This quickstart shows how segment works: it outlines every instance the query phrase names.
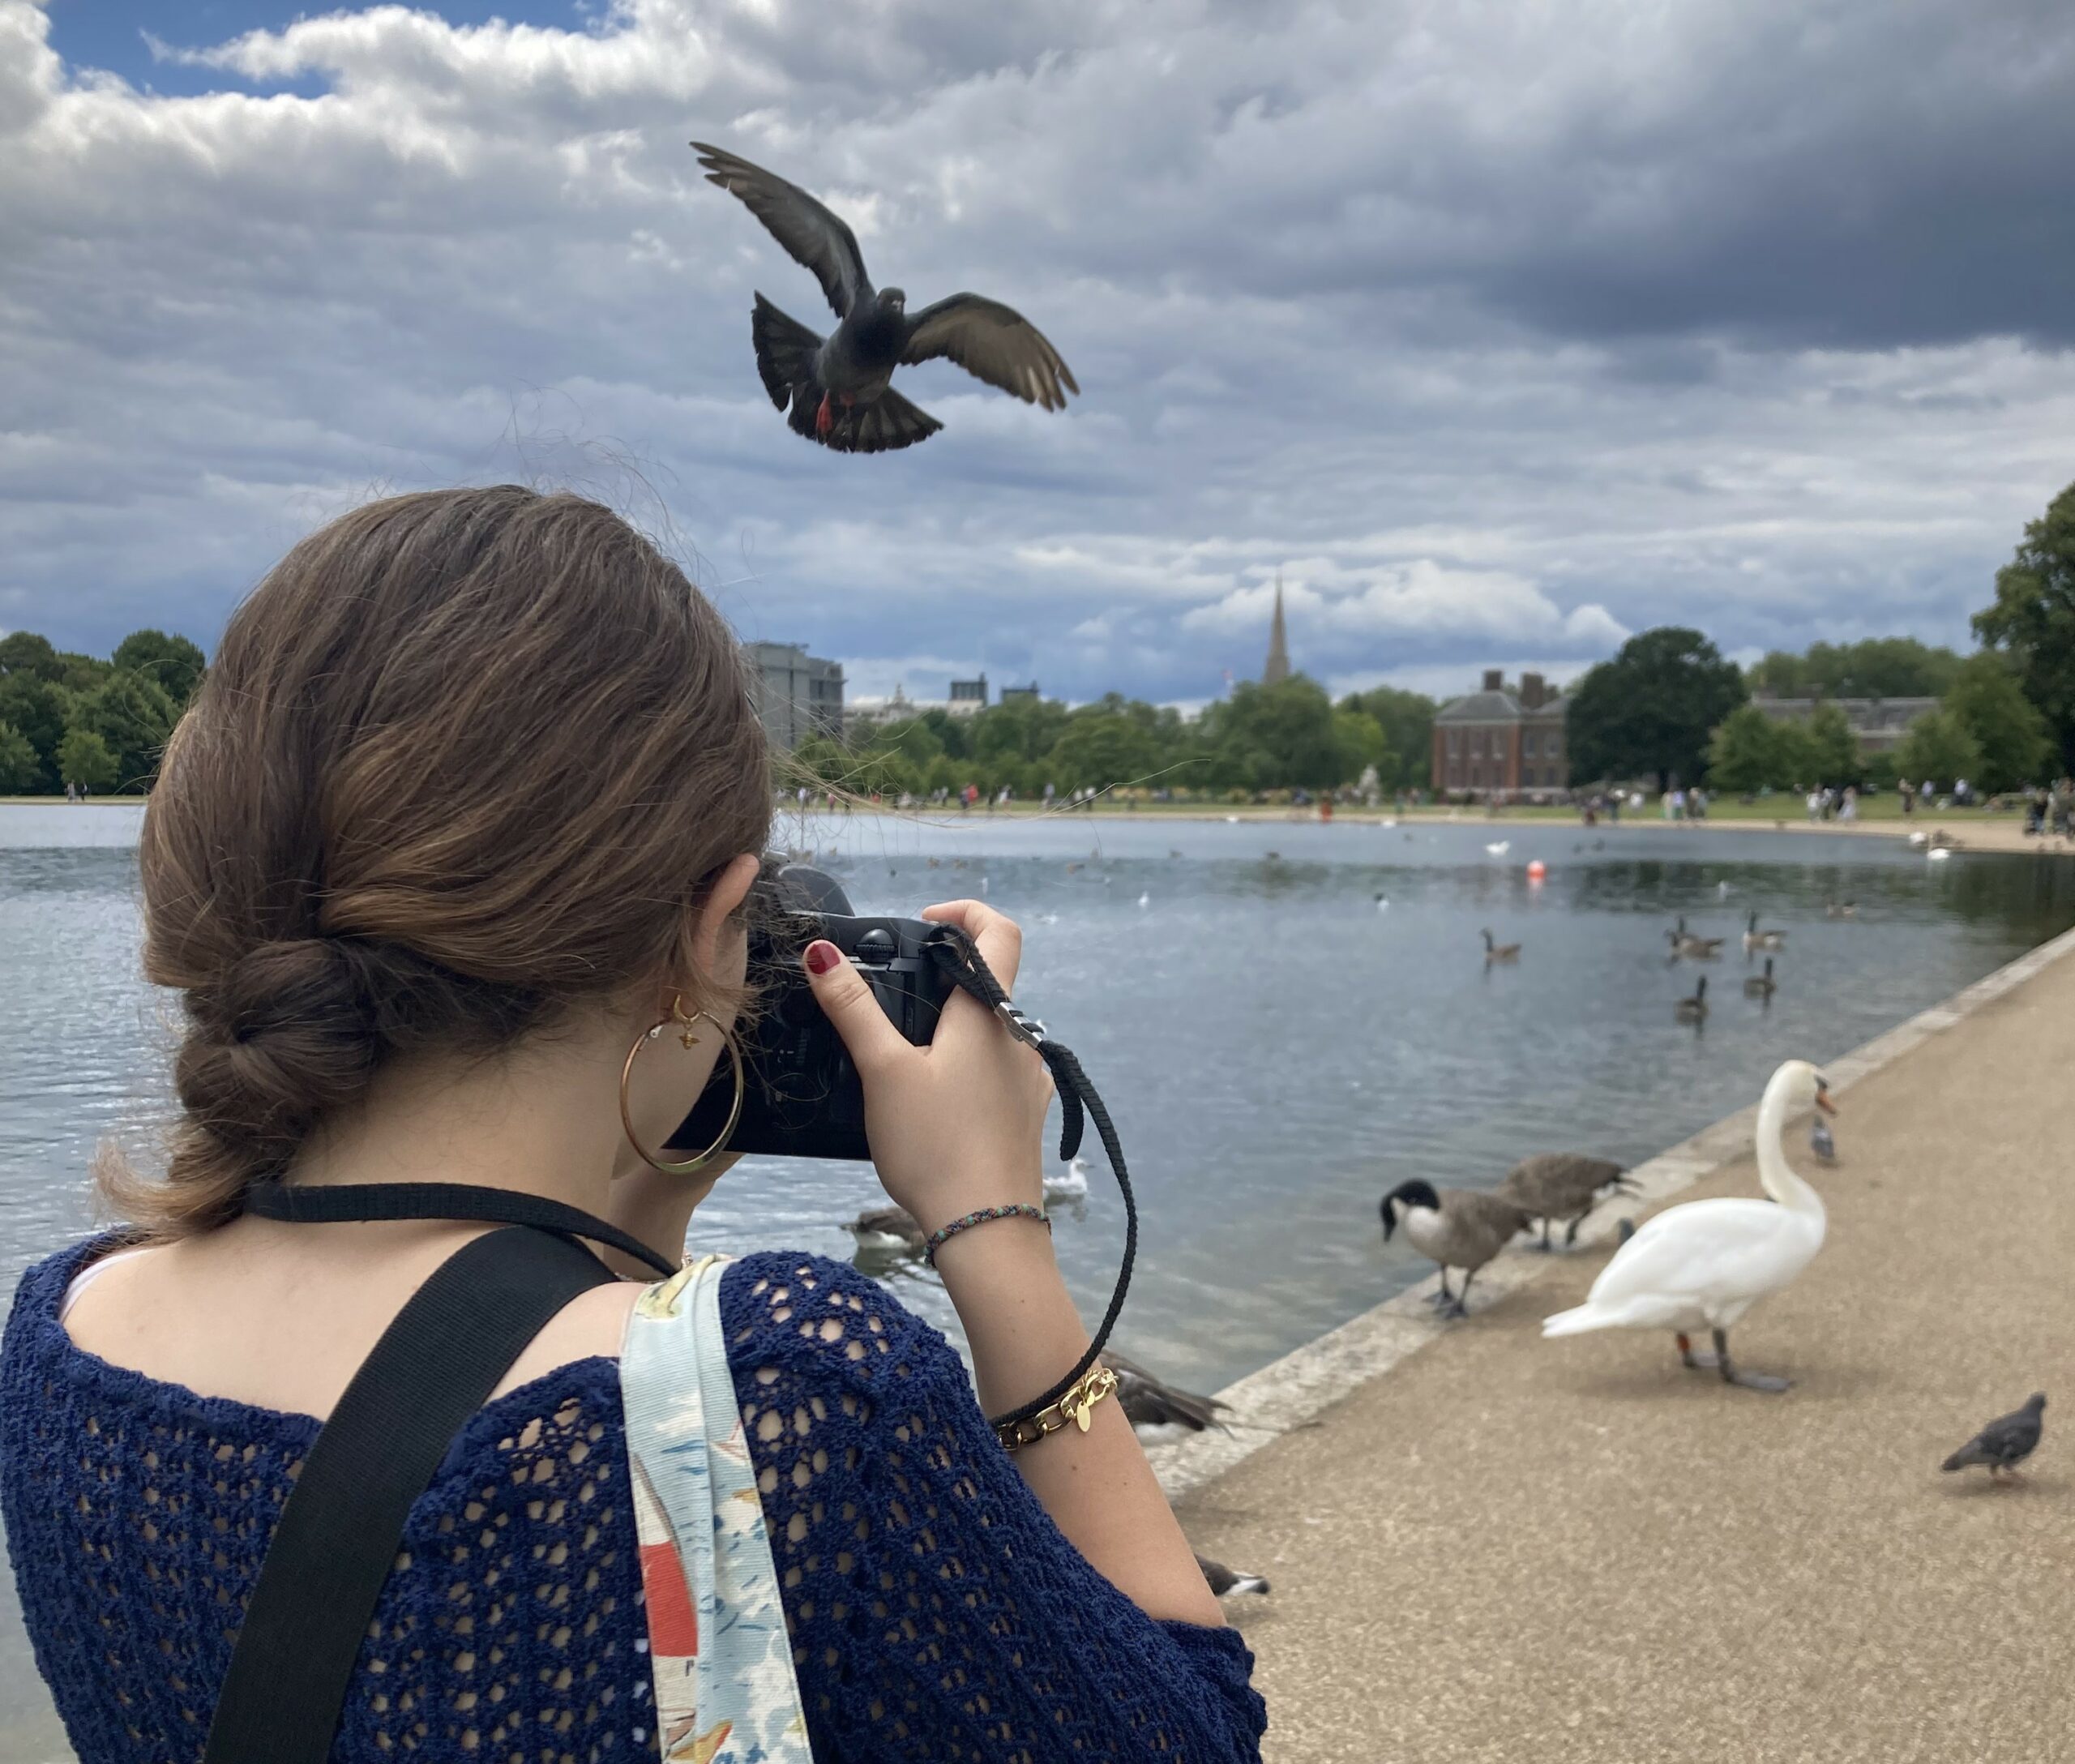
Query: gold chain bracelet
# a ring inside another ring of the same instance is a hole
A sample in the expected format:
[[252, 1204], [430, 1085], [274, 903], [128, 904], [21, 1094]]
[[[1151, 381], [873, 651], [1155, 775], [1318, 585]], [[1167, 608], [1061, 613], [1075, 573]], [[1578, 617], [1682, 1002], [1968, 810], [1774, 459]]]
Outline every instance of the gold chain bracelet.
[[1072, 1424], [1085, 1433], [1090, 1426], [1090, 1412], [1095, 1404], [1113, 1394], [1118, 1384], [1117, 1374], [1099, 1361], [1050, 1406], [1033, 1416], [996, 1428], [998, 1438], [1003, 1449], [1012, 1453]]

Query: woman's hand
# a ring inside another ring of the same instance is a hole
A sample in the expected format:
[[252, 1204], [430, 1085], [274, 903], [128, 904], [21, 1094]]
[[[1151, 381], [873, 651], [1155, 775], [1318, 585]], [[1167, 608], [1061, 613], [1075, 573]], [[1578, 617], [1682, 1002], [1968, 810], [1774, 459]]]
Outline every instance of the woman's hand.
[[[989, 1206], [1042, 1201], [1042, 1132], [1053, 1083], [1036, 1050], [1013, 1038], [990, 1013], [961, 990], [948, 1000], [931, 1044], [916, 1047], [894, 1029], [859, 972], [830, 943], [816, 940], [804, 954], [811, 989], [849, 1050], [863, 1083], [866, 1127], [876, 1169], [888, 1194], [930, 1233], [965, 1214]], [[968, 900], [930, 906], [921, 916], [964, 928], [1005, 990], [1013, 988], [1022, 940], [1016, 924], [982, 903]]]

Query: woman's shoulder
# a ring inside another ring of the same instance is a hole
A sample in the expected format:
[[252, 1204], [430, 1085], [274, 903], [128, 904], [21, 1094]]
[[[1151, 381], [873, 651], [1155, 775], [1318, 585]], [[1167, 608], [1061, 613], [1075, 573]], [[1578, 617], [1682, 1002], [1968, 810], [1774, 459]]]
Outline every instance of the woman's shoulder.
[[829, 1372], [848, 1372], [868, 1381], [885, 1365], [897, 1365], [905, 1378], [953, 1369], [962, 1381], [963, 1364], [941, 1333], [901, 1304], [881, 1282], [844, 1262], [802, 1252], [758, 1252], [731, 1262], [724, 1272], [719, 1295], [730, 1363], [740, 1372], [748, 1367], [781, 1367], [798, 1372], [819, 1365]]
[[48, 1342], [53, 1332], [58, 1331], [65, 1293], [82, 1269], [124, 1244], [127, 1235], [119, 1231], [100, 1232], [75, 1241], [35, 1262], [23, 1270], [13, 1294], [6, 1325], [6, 1347], [11, 1353], [21, 1351], [31, 1341]]

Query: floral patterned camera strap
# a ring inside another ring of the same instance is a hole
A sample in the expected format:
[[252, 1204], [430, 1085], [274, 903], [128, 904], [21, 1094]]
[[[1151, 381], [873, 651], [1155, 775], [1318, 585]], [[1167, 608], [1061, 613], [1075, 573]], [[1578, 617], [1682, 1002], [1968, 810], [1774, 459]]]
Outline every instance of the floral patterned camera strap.
[[631, 1313], [621, 1354], [622, 1400], [662, 1758], [674, 1764], [812, 1764], [777, 1578], [737, 1396], [727, 1363], [717, 1297], [725, 1258], [705, 1256], [644, 1293]]

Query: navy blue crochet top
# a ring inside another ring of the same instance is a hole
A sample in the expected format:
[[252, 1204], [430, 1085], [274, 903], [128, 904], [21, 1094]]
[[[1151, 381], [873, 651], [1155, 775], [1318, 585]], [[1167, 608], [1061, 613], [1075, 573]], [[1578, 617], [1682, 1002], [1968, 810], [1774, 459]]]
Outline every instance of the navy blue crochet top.
[[[758, 1253], [729, 1266], [721, 1288], [731, 1367], [753, 1448], [814, 1752], [819, 1764], [869, 1760], [1145, 1760], [1200, 1764], [1257, 1759], [1265, 1708], [1249, 1683], [1252, 1658], [1234, 1632], [1150, 1620], [1090, 1566], [1058, 1531], [991, 1437], [962, 1364], [941, 1335], [849, 1266], [803, 1254]], [[75, 1348], [58, 1319], [63, 1291], [106, 1239], [73, 1246], [24, 1275], [0, 1349], [0, 1508], [35, 1656], [83, 1764], [198, 1761], [250, 1588], [317, 1421], [159, 1383]], [[366, 1639], [331, 1758], [355, 1764], [415, 1758], [501, 1764], [597, 1764], [657, 1758], [615, 1360], [593, 1357], [562, 1368], [486, 1405], [460, 1432], [412, 1516]]]

